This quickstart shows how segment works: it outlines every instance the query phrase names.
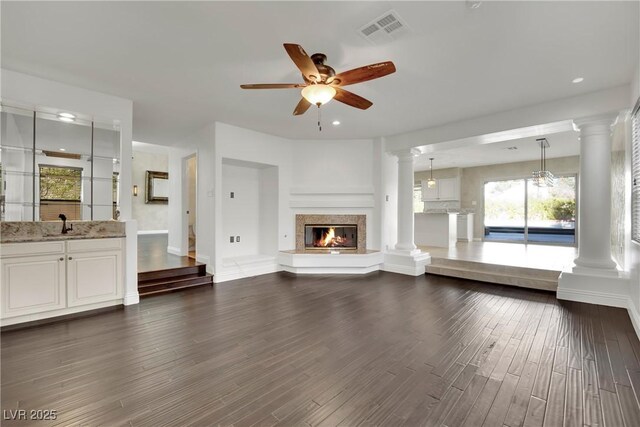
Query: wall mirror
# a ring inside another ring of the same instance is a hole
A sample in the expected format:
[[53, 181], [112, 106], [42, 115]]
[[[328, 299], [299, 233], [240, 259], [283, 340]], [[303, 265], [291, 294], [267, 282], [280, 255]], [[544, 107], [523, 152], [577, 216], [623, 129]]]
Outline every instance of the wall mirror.
[[168, 172], [150, 171], [146, 171], [146, 194], [145, 203], [166, 204], [168, 203]]
[[61, 212], [70, 220], [106, 220], [119, 218], [120, 131], [115, 122], [103, 121], [78, 117], [69, 113], [52, 113], [50, 109], [46, 111], [33, 111], [1, 104], [0, 111], [0, 221], [57, 221]]

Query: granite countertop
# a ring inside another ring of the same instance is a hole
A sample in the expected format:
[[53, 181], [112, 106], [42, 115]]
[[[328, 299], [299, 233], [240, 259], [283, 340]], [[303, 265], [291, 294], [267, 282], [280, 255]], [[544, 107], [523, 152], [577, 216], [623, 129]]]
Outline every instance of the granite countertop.
[[50, 241], [109, 238], [118, 238], [125, 237], [125, 222], [109, 220], [107, 221], [69, 221], [66, 223], [74, 228], [66, 234], [61, 233], [62, 225], [62, 221], [43, 221], [39, 222], [23, 221], [0, 222], [0, 243], [17, 243]]
[[475, 209], [462, 208], [458, 209], [428, 209], [421, 213], [430, 214], [473, 214], [475, 213]]

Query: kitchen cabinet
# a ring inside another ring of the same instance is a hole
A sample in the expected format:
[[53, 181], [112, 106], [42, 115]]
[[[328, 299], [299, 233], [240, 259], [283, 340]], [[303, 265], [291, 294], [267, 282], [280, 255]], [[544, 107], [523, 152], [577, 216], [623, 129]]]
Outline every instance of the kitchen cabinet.
[[22, 256], [15, 258], [1, 259], [2, 279], [2, 318], [23, 315], [64, 308], [66, 307], [65, 294], [65, 268], [64, 253], [32, 256]]
[[459, 214], [457, 218], [457, 237], [458, 241], [467, 242], [473, 241], [474, 214], [475, 213], [468, 213], [466, 214]]
[[0, 307], [0, 316], [3, 320], [3, 325], [67, 314], [120, 303], [123, 293], [123, 238], [105, 238], [47, 242], [14, 243], [2, 245], [1, 271], [2, 275], [2, 303]]
[[458, 176], [453, 178], [447, 178], [437, 179], [434, 188], [428, 188], [427, 181], [422, 181], [422, 201], [455, 201], [460, 200], [460, 191], [459, 180]]

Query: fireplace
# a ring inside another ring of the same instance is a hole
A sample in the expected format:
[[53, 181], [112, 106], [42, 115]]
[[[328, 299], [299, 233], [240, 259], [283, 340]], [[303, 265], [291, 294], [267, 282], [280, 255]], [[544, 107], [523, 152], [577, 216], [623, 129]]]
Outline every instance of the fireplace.
[[296, 219], [296, 253], [327, 253], [336, 251], [350, 253], [366, 253], [366, 215], [311, 215], [297, 214]]
[[357, 224], [345, 225], [321, 224], [323, 225], [313, 224], [311, 225], [305, 224], [305, 250], [341, 249], [348, 249], [353, 250], [357, 249]]

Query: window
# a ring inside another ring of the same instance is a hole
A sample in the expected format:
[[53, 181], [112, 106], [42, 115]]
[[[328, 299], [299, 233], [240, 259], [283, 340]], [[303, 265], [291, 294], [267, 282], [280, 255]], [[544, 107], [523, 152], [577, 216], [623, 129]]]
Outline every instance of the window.
[[537, 187], [530, 178], [486, 182], [484, 189], [484, 241], [501, 241], [524, 242], [546, 244], [575, 245], [576, 189], [576, 176], [562, 176], [557, 178], [555, 187]]
[[40, 220], [44, 221], [53, 220], [57, 220], [60, 213], [65, 214], [69, 220], [77, 220], [82, 219], [81, 210], [82, 176], [82, 169], [71, 167], [47, 166], [40, 165], [39, 170], [40, 204]]
[[414, 186], [413, 197], [413, 212], [416, 213], [422, 213], [424, 210], [424, 203], [422, 200], [422, 189], [420, 185], [416, 186]]
[[633, 111], [631, 119], [632, 133], [632, 216], [632, 239], [640, 244], [640, 99], [639, 99]]

